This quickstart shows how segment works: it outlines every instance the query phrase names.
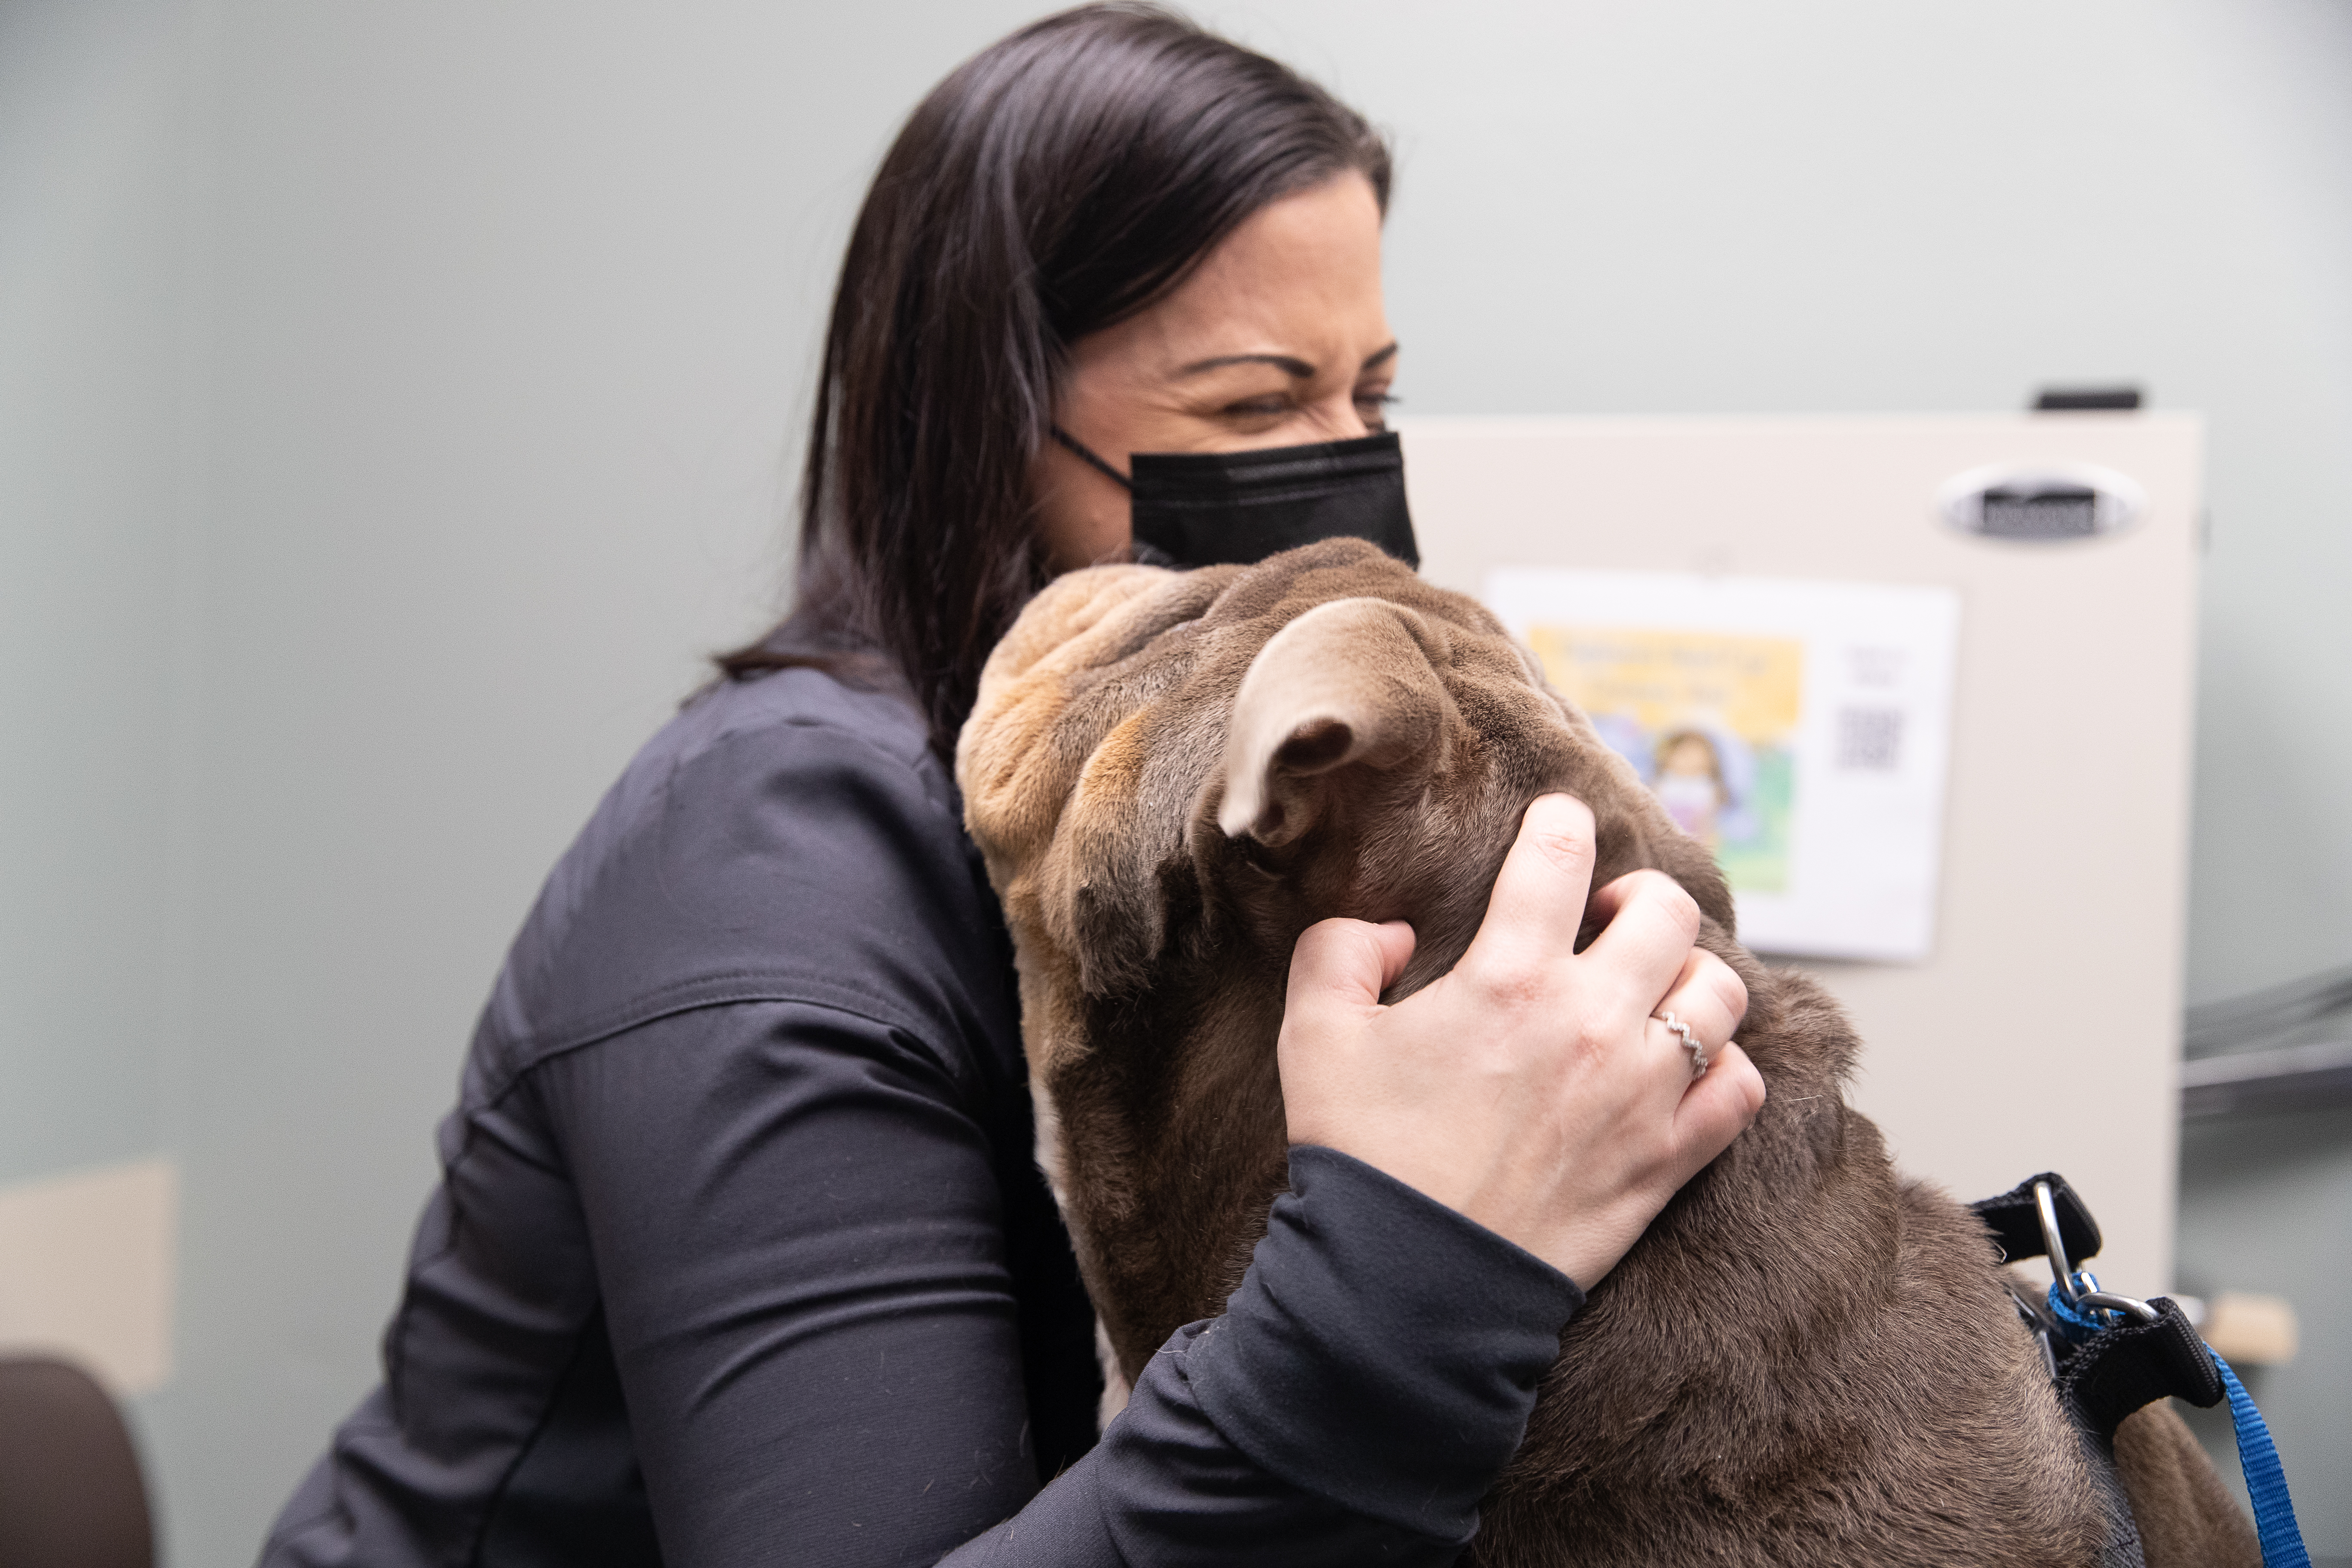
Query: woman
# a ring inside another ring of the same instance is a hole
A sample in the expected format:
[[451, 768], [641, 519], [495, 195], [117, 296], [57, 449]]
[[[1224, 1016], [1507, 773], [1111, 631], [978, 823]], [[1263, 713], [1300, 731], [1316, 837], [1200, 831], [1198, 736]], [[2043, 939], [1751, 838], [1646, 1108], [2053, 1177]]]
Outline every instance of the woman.
[[[1450, 1561], [1514, 1445], [1564, 1321], [1669, 1195], [1753, 1117], [1763, 1089], [1729, 1038], [1746, 1002], [1736, 978], [1691, 945], [1696, 913], [1662, 878], [1637, 876], [1591, 894], [1611, 937], [1574, 954], [1591, 860], [1590, 814], [1562, 796], [1536, 803], [1474, 951], [1453, 977], [1391, 1009], [1376, 1001], [1411, 932], [1330, 921], [1300, 940], [1280, 1053], [1297, 1191], [1218, 1332], [1180, 1334], [1097, 1445], [1091, 1315], [1036, 1169], [1008, 943], [960, 816], [946, 758], [989, 647], [1046, 574], [1129, 552], [1128, 454], [1306, 447], [1374, 432], [1398, 359], [1381, 311], [1377, 257], [1389, 160], [1362, 121], [1285, 69], [1152, 9], [1089, 7], [1040, 22], [974, 58], [919, 106], [880, 168], [844, 261], [804, 478], [799, 607], [646, 747], [551, 876], [485, 1009], [384, 1357], [385, 1377], [288, 1507], [264, 1554], [268, 1563], [873, 1563]], [[1696, 1024], [1719, 1065], [1694, 1085], [1660, 1007]]]

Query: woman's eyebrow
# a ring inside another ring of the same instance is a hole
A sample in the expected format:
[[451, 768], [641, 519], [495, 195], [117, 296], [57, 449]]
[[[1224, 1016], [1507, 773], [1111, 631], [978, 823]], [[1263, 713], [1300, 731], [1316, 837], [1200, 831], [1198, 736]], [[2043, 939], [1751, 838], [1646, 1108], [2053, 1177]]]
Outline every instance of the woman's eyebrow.
[[[1294, 356], [1272, 353], [1244, 353], [1213, 357], [1181, 367], [1177, 374], [1182, 377], [1235, 364], [1262, 363], [1272, 365], [1296, 379], [1312, 379], [1317, 374], [1316, 366]], [[1393, 342], [1364, 359], [1360, 369], [1370, 371], [1398, 354], [1400, 344]]]
[[1184, 366], [1178, 372], [1179, 375], [1187, 376], [1226, 366], [1245, 363], [1264, 363], [1275, 366], [1294, 378], [1311, 379], [1317, 374], [1315, 366], [1296, 357], [1271, 353], [1244, 353], [1214, 357]]

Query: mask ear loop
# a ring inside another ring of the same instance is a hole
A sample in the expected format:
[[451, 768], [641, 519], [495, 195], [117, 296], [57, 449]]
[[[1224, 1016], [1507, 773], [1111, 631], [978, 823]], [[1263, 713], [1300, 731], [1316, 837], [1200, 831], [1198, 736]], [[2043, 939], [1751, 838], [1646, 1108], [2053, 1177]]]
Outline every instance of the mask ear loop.
[[1067, 433], [1056, 424], [1051, 424], [1048, 432], [1055, 441], [1107, 477], [1131, 491], [1133, 488], [1132, 480], [1111, 466], [1103, 458]]

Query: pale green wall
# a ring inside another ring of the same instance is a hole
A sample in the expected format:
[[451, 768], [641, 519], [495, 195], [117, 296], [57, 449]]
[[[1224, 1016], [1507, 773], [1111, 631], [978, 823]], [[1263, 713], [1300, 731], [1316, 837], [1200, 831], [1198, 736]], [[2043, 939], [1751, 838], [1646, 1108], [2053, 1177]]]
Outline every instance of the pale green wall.
[[180, 258], [187, 250], [183, 45], [170, 7], [93, 2], [86, 5], [0, 5], [0, 1182], [146, 1152], [159, 1143], [158, 1044], [170, 1030], [170, 742], [178, 639], [175, 549], [193, 502], [184, 392], [190, 299]]
[[[142, 1407], [180, 1568], [240, 1563], [331, 1423], [362, 1391], [473, 1012], [536, 882], [628, 752], [696, 678], [695, 656], [758, 625], [784, 559], [776, 543], [816, 326], [852, 204], [892, 125], [932, 79], [1032, 8], [942, 0], [861, 5], [0, 0], [0, 1179], [163, 1146], [184, 1161], [187, 1205], [180, 1378]], [[2196, 996], [2221, 994], [2352, 957], [2352, 826], [2343, 819], [2352, 493], [2352, 12], [2338, 0], [2009, 0], [1945, 8], [1841, 1], [1422, 5], [1266, 2], [1203, 13], [1322, 75], [1395, 132], [1402, 162], [1389, 270], [1412, 413], [2012, 408], [2037, 382], [2127, 375], [2210, 417], [2212, 499], [2189, 965]], [[2190, 1140], [2183, 1273], [2296, 1295], [2312, 1348], [2267, 1390], [2319, 1551], [2352, 1554], [2344, 1156], [2343, 1118], [2283, 1142], [2259, 1131]]]

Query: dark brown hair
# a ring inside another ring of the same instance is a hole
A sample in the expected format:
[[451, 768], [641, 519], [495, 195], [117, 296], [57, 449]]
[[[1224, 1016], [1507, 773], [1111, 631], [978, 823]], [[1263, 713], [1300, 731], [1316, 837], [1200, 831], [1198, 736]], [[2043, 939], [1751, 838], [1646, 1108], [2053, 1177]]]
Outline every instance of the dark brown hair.
[[1385, 143], [1363, 119], [1283, 65], [1211, 34], [1156, 5], [1089, 5], [1035, 22], [973, 57], [934, 89], [910, 116], [882, 163], [857, 218], [841, 271], [826, 337], [803, 479], [795, 607], [785, 622], [761, 640], [718, 659], [729, 677], [803, 665], [902, 677], [927, 717], [935, 746], [950, 751], [990, 648], [1047, 575], [1031, 495], [1031, 468], [1052, 418], [1069, 344], [1144, 309], [1183, 279], [1215, 245], [1260, 207], [1352, 170], [1369, 178], [1385, 211], [1391, 166]]

